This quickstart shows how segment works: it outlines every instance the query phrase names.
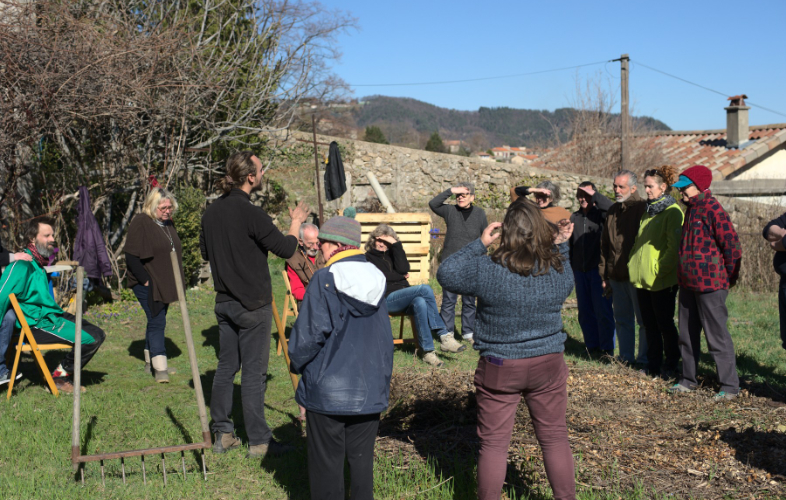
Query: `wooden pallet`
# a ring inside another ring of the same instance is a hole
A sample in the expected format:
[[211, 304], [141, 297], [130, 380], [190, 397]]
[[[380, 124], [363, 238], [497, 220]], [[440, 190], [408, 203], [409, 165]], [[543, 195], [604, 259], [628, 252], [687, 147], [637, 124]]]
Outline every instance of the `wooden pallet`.
[[355, 218], [362, 226], [362, 238], [361, 247], [365, 245], [369, 234], [380, 224], [387, 224], [395, 231], [402, 242], [405, 251], [411, 268], [408, 280], [411, 285], [428, 283], [429, 277], [429, 260], [431, 219], [428, 213], [358, 213]]

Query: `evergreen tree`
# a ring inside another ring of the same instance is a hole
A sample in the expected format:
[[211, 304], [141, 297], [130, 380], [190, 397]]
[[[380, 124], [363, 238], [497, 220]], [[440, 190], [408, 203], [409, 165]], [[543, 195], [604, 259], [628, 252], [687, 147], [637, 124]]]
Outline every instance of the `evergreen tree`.
[[389, 144], [389, 143], [381, 129], [377, 126], [372, 125], [365, 128], [365, 134], [363, 140], [367, 142], [383, 144]]
[[439, 134], [435, 130], [430, 137], [425, 147], [426, 152], [427, 151], [443, 153], [445, 152], [445, 147], [443, 142]]

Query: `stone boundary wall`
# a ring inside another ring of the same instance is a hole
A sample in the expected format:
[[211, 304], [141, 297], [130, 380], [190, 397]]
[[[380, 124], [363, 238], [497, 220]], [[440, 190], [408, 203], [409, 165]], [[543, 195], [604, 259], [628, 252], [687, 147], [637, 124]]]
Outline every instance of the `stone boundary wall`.
[[[506, 196], [510, 188], [519, 185], [533, 185], [545, 179], [549, 179], [560, 187], [562, 196], [559, 204], [570, 210], [577, 209], [574, 194], [580, 182], [587, 180], [594, 182], [604, 193], [611, 194], [611, 180], [598, 177], [586, 176], [514, 164], [419, 150], [349, 139], [317, 135], [317, 141], [323, 143], [338, 142], [345, 151], [343, 161], [348, 180], [349, 195], [340, 205], [361, 206], [376, 197], [365, 174], [368, 170], [374, 173], [394, 207], [399, 211], [428, 211], [428, 201], [437, 194], [460, 182], [471, 182], [476, 185], [476, 197], [483, 198], [493, 194], [497, 197]], [[291, 132], [296, 139], [311, 140], [311, 133]], [[320, 147], [320, 156], [326, 152]]]
[[[586, 180], [592, 181], [602, 193], [612, 196], [612, 179], [592, 176], [582, 176], [572, 173], [459, 156], [321, 135], [317, 135], [318, 142], [327, 143], [336, 140], [346, 152], [342, 159], [348, 179], [349, 194], [340, 203], [346, 206], [359, 206], [377, 198], [364, 174], [369, 170], [374, 173], [397, 211], [428, 211], [428, 201], [440, 192], [460, 182], [474, 182], [477, 198], [486, 199], [493, 193], [498, 199], [504, 199], [511, 187], [519, 185], [533, 186], [544, 179], [550, 180], [560, 187], [562, 197], [558, 204], [573, 212], [578, 209], [575, 193], [579, 183]], [[782, 207], [719, 195], [719, 200], [731, 216], [734, 223], [741, 231], [752, 232], [756, 227], [760, 231], [764, 224], [782, 213]], [[290, 136], [311, 140], [311, 133], [293, 132]], [[645, 197], [641, 178], [639, 182], [640, 194]], [[320, 155], [326, 154], [326, 148], [320, 148]]]

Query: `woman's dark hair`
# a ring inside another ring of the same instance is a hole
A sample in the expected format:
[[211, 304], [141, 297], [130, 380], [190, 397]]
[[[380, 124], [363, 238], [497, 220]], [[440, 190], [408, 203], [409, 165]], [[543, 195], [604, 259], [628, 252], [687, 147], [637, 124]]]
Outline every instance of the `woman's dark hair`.
[[245, 182], [248, 175], [256, 173], [256, 166], [252, 159], [255, 155], [252, 151], [241, 151], [233, 154], [227, 159], [226, 168], [227, 175], [217, 181], [216, 185], [224, 194], [228, 194], [233, 188], [242, 186]]
[[27, 244], [35, 242], [37, 236], [39, 231], [39, 226], [42, 224], [50, 225], [54, 229], [55, 224], [56, 222], [54, 218], [46, 216], [42, 216], [30, 220], [26, 228], [25, 233], [25, 237]]
[[645, 171], [644, 177], [653, 177], [659, 180], [659, 182], [664, 183], [670, 188], [678, 179], [678, 173], [676, 167], [669, 165], [664, 165], [659, 168]]
[[509, 206], [503, 222], [499, 248], [492, 253], [491, 259], [514, 273], [524, 276], [536, 276], [546, 274], [552, 267], [558, 272], [563, 273], [563, 256], [555, 250], [554, 239], [558, 228], [545, 219], [540, 208], [532, 202], [522, 197], [517, 200]]

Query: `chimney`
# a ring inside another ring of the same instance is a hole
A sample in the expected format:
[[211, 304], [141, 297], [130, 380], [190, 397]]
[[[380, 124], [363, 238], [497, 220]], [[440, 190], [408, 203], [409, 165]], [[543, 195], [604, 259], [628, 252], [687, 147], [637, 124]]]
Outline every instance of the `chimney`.
[[749, 140], [749, 122], [748, 111], [750, 107], [746, 106], [744, 100], [749, 97], [745, 94], [733, 96], [728, 98], [730, 105], [725, 108], [727, 115], [727, 125], [726, 136], [727, 148], [738, 148]]

